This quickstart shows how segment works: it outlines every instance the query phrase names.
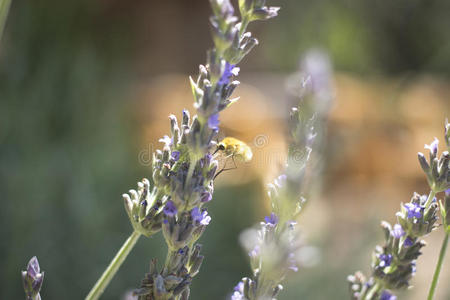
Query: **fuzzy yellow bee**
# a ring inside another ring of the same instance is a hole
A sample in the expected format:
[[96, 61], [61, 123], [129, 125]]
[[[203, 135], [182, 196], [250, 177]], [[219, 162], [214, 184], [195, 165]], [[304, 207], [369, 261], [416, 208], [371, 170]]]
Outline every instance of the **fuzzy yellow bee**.
[[[214, 154], [219, 151], [223, 152], [227, 159], [231, 157], [233, 161], [234, 167], [225, 169], [225, 166], [216, 174], [214, 178], [224, 171], [237, 168], [235, 161], [235, 158], [241, 161], [245, 162], [249, 162], [252, 158], [253, 154], [251, 148], [244, 142], [235, 138], [231, 137], [227, 137], [217, 144], [217, 148]], [[225, 164], [226, 166], [226, 161]]]
[[245, 143], [242, 141], [232, 137], [226, 137], [219, 143], [218, 143], [216, 152], [219, 151], [223, 151], [223, 152], [226, 156], [235, 158], [240, 160], [244, 162], [247, 162], [251, 160], [253, 155], [251, 148]]

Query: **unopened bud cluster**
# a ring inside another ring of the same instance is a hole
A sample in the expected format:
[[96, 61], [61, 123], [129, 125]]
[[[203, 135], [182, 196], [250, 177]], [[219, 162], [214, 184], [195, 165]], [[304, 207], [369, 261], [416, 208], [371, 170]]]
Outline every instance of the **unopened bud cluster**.
[[200, 253], [201, 246], [197, 244], [191, 252], [187, 246], [171, 253], [165, 266], [162, 270], [158, 271], [157, 264], [157, 260], [153, 259], [150, 264], [150, 271], [145, 276], [141, 283], [141, 287], [133, 292], [137, 296], [139, 300], [154, 300], [173, 299], [188, 300], [190, 292], [189, 285], [192, 279], [198, 272], [204, 258]]
[[42, 286], [43, 281], [44, 277], [44, 272], [40, 272], [40, 267], [38, 261], [36, 257], [32, 257], [27, 266], [26, 271], [22, 271], [22, 280], [26, 297], [27, 300], [41, 300], [40, 293], [39, 293]]

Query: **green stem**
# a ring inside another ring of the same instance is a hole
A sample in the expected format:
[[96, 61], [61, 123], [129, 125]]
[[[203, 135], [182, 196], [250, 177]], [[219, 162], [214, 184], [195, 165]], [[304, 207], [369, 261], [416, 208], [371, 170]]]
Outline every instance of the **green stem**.
[[427, 212], [431, 204], [433, 199], [434, 199], [436, 193], [435, 193], [433, 189], [431, 189], [430, 193], [427, 200], [425, 204], [425, 209]]
[[2, 36], [2, 35], [5, 25], [9, 10], [11, 4], [11, 0], [0, 0], [0, 41]]
[[378, 291], [380, 290], [381, 286], [378, 282], [368, 291], [368, 292], [366, 296], [363, 298], [366, 300], [373, 300], [373, 298]]
[[125, 242], [102, 275], [98, 280], [94, 286], [84, 300], [95, 300], [99, 298], [114, 276], [132, 249], [135, 245], [141, 234], [137, 231], [133, 231], [133, 232], [130, 236]]
[[433, 278], [433, 279], [429, 292], [427, 300], [431, 300], [433, 299], [438, 280], [446, 252], [449, 237], [449, 233], [450, 232], [446, 231], [445, 235], [440, 252], [438, 261]]

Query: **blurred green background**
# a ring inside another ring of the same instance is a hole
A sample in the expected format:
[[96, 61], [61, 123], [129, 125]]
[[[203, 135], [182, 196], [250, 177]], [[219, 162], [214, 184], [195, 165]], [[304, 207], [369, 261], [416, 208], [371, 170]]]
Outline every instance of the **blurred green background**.
[[[37, 255], [45, 274], [42, 299], [80, 299], [84, 297], [131, 231], [122, 203], [121, 194], [134, 187], [139, 178], [150, 176], [151, 171], [138, 157], [145, 147], [155, 142], [155, 135], [168, 130], [167, 116], [172, 98], [146, 96], [145, 89], [166, 74], [195, 74], [199, 63], [204, 63], [206, 49], [211, 46], [208, 23], [209, 7], [207, 0], [174, 1], [74, 0], [44, 0], [40, 1], [13, 1], [0, 49], [0, 299], [23, 299], [20, 272], [32, 256]], [[332, 112], [324, 195], [308, 208], [311, 212], [302, 223], [309, 242], [320, 249], [322, 261], [309, 269], [302, 269], [288, 281], [280, 299], [344, 299], [348, 298], [346, 276], [358, 269], [368, 270], [371, 249], [382, 239], [378, 224], [382, 217], [392, 222], [400, 201], [406, 201], [414, 189], [426, 192], [424, 180], [414, 160], [422, 144], [442, 134], [443, 115], [449, 115], [450, 35], [450, 2], [444, 0], [426, 1], [413, 0], [377, 1], [285, 0], [272, 3], [283, 7], [279, 17], [266, 23], [255, 24], [250, 28], [262, 43], [242, 65], [242, 75], [257, 88], [283, 91], [283, 79], [296, 70], [301, 54], [317, 46], [328, 52], [336, 70], [337, 109]], [[209, 207], [213, 220], [201, 241], [206, 260], [192, 286], [192, 299], [224, 299], [240, 278], [249, 274], [247, 259], [238, 242], [239, 231], [257, 222], [266, 212], [263, 172], [268, 170], [260, 167], [242, 184], [218, 182], [214, 200]], [[166, 249], [159, 235], [150, 239], [142, 238], [105, 293], [103, 299], [121, 299], [125, 292], [138, 286], [151, 258], [163, 259]], [[429, 265], [426, 275], [416, 278], [417, 299], [422, 299], [435, 261], [435, 250], [431, 244], [423, 264]], [[450, 299], [450, 288], [444, 284], [449, 277], [444, 272], [438, 299]], [[410, 156], [412, 164], [396, 165], [398, 157]], [[277, 116], [269, 117], [266, 125], [284, 122]], [[175, 90], [167, 84], [165, 97]], [[359, 146], [361, 156], [355, 155], [355, 144]], [[188, 99], [179, 108], [192, 106]], [[414, 299], [411, 292], [400, 299]], [[437, 249], [440, 237], [436, 236], [434, 245]]]

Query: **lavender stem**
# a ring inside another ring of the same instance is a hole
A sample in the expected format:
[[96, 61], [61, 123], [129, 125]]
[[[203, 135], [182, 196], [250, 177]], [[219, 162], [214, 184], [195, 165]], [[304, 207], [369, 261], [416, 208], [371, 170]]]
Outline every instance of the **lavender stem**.
[[450, 231], [446, 230], [445, 236], [442, 245], [440, 252], [438, 261], [433, 278], [433, 279], [429, 292], [427, 300], [431, 300], [433, 299], [438, 280], [442, 266], [446, 252], [449, 236]]
[[85, 300], [95, 300], [99, 298], [102, 294], [128, 255], [135, 245], [141, 235], [142, 234], [134, 230], [133, 232], [120, 249], [107, 268], [86, 297]]

